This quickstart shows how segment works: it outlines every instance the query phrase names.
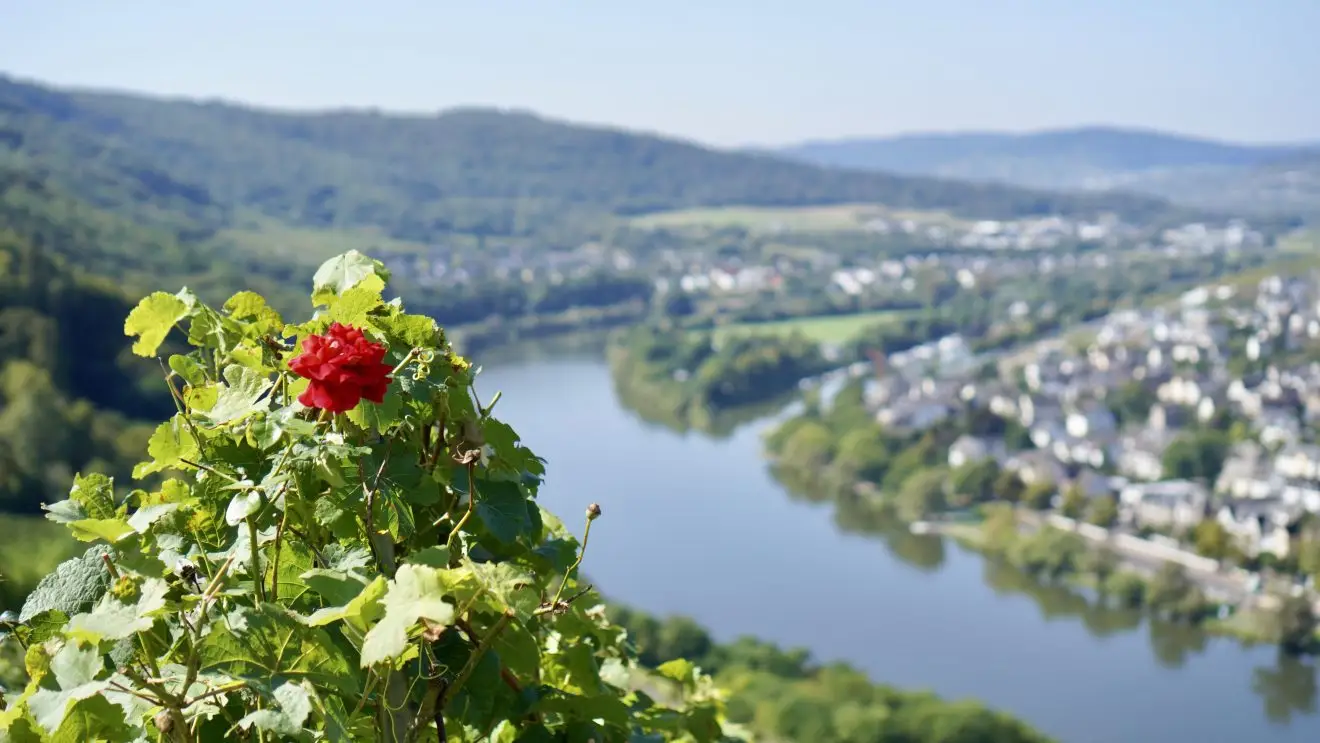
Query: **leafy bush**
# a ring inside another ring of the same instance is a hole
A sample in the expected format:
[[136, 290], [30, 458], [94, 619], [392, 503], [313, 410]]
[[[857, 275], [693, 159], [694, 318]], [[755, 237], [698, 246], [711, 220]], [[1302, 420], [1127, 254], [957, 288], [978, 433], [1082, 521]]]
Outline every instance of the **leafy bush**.
[[[608, 621], [596, 595], [576, 580], [585, 547], [534, 500], [545, 468], [510, 427], [491, 415], [499, 395], [483, 404], [475, 395], [473, 369], [452, 350], [434, 321], [381, 300], [387, 274], [378, 262], [353, 252], [328, 261], [315, 275], [313, 319], [288, 325], [258, 295], [243, 291], [216, 311], [187, 290], [144, 298], [124, 324], [138, 356], [153, 356], [171, 333], [183, 333], [193, 350], [168, 357], [168, 385], [178, 413], [156, 428], [134, 477], [166, 476], [157, 489], [116, 498], [110, 476], [78, 476], [68, 500], [47, 507], [48, 516], [92, 548], [42, 579], [17, 616], [5, 615], [4, 626], [25, 648], [26, 686], [8, 695], [0, 718], [0, 739], [15, 741], [215, 741], [228, 739], [366, 741], [722, 740], [723, 701], [708, 679], [687, 661], [672, 661], [656, 669], [679, 707], [663, 708], [635, 686], [640, 670], [621, 629]], [[380, 372], [393, 371], [383, 397], [372, 387]], [[588, 508], [587, 530], [601, 510]]]

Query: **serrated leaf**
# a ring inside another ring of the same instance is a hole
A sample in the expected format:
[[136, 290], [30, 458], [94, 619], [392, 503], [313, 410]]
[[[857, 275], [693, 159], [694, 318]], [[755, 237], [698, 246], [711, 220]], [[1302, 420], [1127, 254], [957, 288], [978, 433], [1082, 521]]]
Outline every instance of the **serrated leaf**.
[[127, 524], [138, 533], [146, 533], [152, 525], [180, 508], [183, 504], [175, 502], [171, 503], [166, 502], [147, 505], [140, 508], [128, 519]]
[[183, 460], [195, 460], [199, 453], [199, 445], [192, 432], [181, 418], [177, 416], [158, 425], [148, 442], [148, 453], [154, 461], [141, 463], [134, 468], [133, 477], [140, 479], [150, 474], [181, 466]]
[[363, 327], [367, 322], [369, 313], [382, 305], [381, 291], [384, 287], [384, 283], [373, 277], [344, 292], [330, 302], [330, 306], [325, 318], [331, 322], [335, 322], [354, 327]]
[[379, 318], [375, 320], [375, 324], [395, 339], [410, 347], [434, 347], [439, 340], [439, 327], [434, 319], [421, 315], [412, 315], [400, 313], [386, 318]]
[[110, 548], [104, 545], [96, 545], [87, 550], [83, 555], [66, 561], [41, 580], [25, 602], [20, 612], [19, 620], [26, 623], [41, 613], [49, 611], [59, 611], [69, 616], [88, 611], [109, 587], [110, 578], [102, 556], [111, 554]]
[[372, 259], [356, 250], [352, 250], [325, 261], [316, 271], [313, 278], [313, 295], [323, 296], [326, 292], [341, 294], [357, 285], [369, 277], [380, 276], [381, 280], [388, 277], [388, 273], [381, 262]]
[[266, 394], [274, 384], [264, 373], [236, 364], [225, 367], [223, 374], [226, 384], [220, 392], [214, 405], [207, 411], [206, 416], [213, 426], [239, 420], [260, 410], [268, 410], [269, 404]]
[[169, 367], [187, 383], [195, 386], [204, 384], [206, 380], [206, 373], [201, 364], [191, 357], [186, 355], [174, 354], [168, 360]]
[[371, 583], [364, 585], [360, 584], [361, 590], [343, 606], [328, 607], [317, 611], [308, 618], [308, 625], [313, 626], [323, 626], [338, 621], [347, 621], [360, 629], [364, 629], [379, 618], [383, 612], [382, 600], [386, 594], [388, 584], [382, 576], [377, 576]]
[[126, 536], [135, 532], [125, 519], [110, 518], [108, 519], [85, 519], [72, 522], [67, 525], [72, 536], [80, 541], [87, 542], [102, 540], [113, 544]]
[[103, 662], [100, 653], [93, 647], [83, 647], [73, 643], [66, 643], [51, 659], [50, 669], [61, 689], [71, 689], [93, 681], [103, 669]]
[[237, 677], [248, 676], [261, 679], [270, 686], [292, 679], [304, 678], [316, 685], [327, 685], [348, 693], [356, 692], [357, 680], [351, 668], [338, 651], [336, 645], [323, 630], [306, 626], [281, 607], [268, 602], [258, 608], [227, 619], [204, 639], [200, 653], [202, 669]]
[[42, 508], [46, 511], [46, 518], [56, 523], [67, 524], [87, 518], [87, 514], [84, 508], [79, 504], [70, 500], [65, 500], [50, 504], [43, 504]]
[[69, 617], [65, 612], [57, 610], [46, 610], [29, 619], [26, 623], [31, 630], [27, 640], [29, 644], [40, 644], [61, 632], [68, 625]]
[[161, 579], [149, 579], [141, 585], [139, 597], [135, 604], [127, 604], [107, 593], [91, 612], [75, 616], [69, 621], [68, 634], [72, 637], [95, 643], [104, 640], [121, 640], [150, 629], [154, 623], [154, 615], [164, 608], [168, 585]]
[[383, 601], [384, 615], [380, 622], [367, 633], [362, 649], [361, 666], [365, 668], [398, 657], [406, 649], [409, 630], [423, 618], [434, 624], [447, 625], [453, 620], [454, 607], [444, 601], [445, 595], [440, 570], [422, 566], [406, 564], [399, 568]]
[[81, 506], [90, 519], [110, 519], [116, 516], [112, 478], [99, 473], [86, 475], [76, 475], [68, 498]]
[[263, 334], [284, 324], [278, 312], [271, 308], [262, 296], [252, 291], [240, 291], [229, 298], [222, 307], [234, 319], [252, 321], [258, 334]]
[[175, 296], [162, 292], [155, 292], [142, 300], [129, 314], [124, 325], [124, 334], [130, 336], [138, 336], [131, 349], [135, 355], [146, 357], [153, 356], [172, 328], [188, 315], [189, 309], [185, 302]]
[[514, 543], [519, 537], [530, 533], [533, 524], [528, 510], [528, 500], [516, 484], [507, 482], [487, 482], [479, 484], [476, 506], [476, 512], [488, 532], [500, 542], [506, 545]]
[[311, 698], [307, 690], [301, 684], [285, 683], [275, 690], [273, 696], [278, 708], [257, 710], [250, 713], [238, 722], [240, 729], [247, 730], [254, 727], [277, 735], [288, 736], [295, 736], [302, 732], [303, 726], [311, 712]]
[[402, 399], [396, 390], [391, 387], [380, 404], [363, 399], [351, 410], [347, 414], [350, 420], [366, 430], [382, 432], [399, 421], [402, 408]]

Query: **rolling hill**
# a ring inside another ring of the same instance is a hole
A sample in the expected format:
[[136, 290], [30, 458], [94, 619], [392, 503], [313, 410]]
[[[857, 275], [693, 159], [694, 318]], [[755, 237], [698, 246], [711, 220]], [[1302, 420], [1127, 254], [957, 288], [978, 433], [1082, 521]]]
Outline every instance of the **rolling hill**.
[[462, 237], [535, 239], [538, 243], [575, 242], [612, 217], [698, 206], [747, 205], [776, 206], [868, 202], [899, 208], [944, 210], [971, 217], [1006, 217], [1049, 213], [1083, 215], [1112, 212], [1140, 221], [1170, 213], [1170, 206], [1159, 199], [1122, 194], [1063, 195], [988, 184], [825, 168], [771, 156], [709, 149], [678, 140], [549, 120], [532, 114], [488, 109], [456, 109], [432, 115], [393, 115], [371, 111], [283, 112], [219, 103], [61, 89], [0, 77], [0, 165], [38, 169], [63, 189], [97, 207], [195, 239], [235, 225], [264, 219], [304, 228], [376, 230], [390, 238], [427, 243]]
[[[921, 134], [882, 138], [808, 142], [780, 150], [780, 154], [813, 164], [1011, 184], [1036, 188], [1078, 190], [1122, 189], [1146, 193], [1202, 207], [1288, 210], [1306, 206], [1306, 198], [1279, 197], [1288, 186], [1277, 176], [1286, 163], [1320, 161], [1320, 143], [1272, 146], [1242, 145], [1137, 129], [1091, 127], [1020, 134], [989, 133]], [[1241, 193], [1235, 198], [1223, 198], [1224, 189]]]

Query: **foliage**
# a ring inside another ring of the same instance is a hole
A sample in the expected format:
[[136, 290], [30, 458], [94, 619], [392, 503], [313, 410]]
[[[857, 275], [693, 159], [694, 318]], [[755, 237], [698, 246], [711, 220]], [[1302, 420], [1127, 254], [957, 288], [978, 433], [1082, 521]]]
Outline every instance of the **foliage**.
[[464, 108], [428, 118], [353, 111], [298, 115], [228, 105], [56, 90], [0, 77], [0, 141], [24, 156], [57, 166], [63, 184], [78, 189], [80, 198], [107, 198], [106, 181], [127, 180], [146, 197], [139, 204], [116, 204], [134, 217], [160, 217], [144, 203], [167, 204], [201, 224], [224, 227], [246, 210], [305, 227], [380, 228], [393, 237], [430, 243], [458, 237], [540, 236], [552, 240], [611, 215], [624, 216], [693, 206], [882, 203], [892, 208], [950, 210], [971, 217], [1115, 213], [1138, 220], [1172, 211], [1156, 199], [1123, 195], [1048, 194], [989, 184], [968, 184], [884, 174], [828, 170], [761, 155], [716, 151], [669, 139], [557, 122], [526, 113]]
[[1186, 574], [1186, 570], [1180, 564], [1164, 563], [1149, 582], [1146, 599], [1150, 607], [1159, 614], [1177, 619], [1198, 619], [1207, 612], [1207, 602], [1201, 592]]
[[1296, 654], [1313, 650], [1316, 642], [1315, 633], [1317, 621], [1311, 599], [1305, 596], [1288, 596], [1283, 598], [1278, 609], [1271, 614], [1275, 624], [1274, 631], [1275, 638], [1284, 651]]
[[1213, 483], [1218, 476], [1231, 446], [1231, 442], [1226, 432], [1212, 429], [1202, 429], [1180, 436], [1172, 442], [1163, 454], [1162, 462], [1166, 479], [1201, 479]]
[[895, 498], [895, 504], [897, 511], [905, 520], [915, 520], [940, 512], [947, 508], [948, 471], [942, 467], [917, 471], [904, 481]]
[[1086, 514], [1087, 521], [1095, 525], [1107, 528], [1112, 526], [1117, 522], [1119, 514], [1116, 499], [1111, 495], [1103, 495], [1092, 500], [1088, 507]]
[[[167, 386], [179, 410], [152, 433], [136, 477], [161, 473], [169, 479], [117, 499], [111, 478], [96, 473], [78, 476], [67, 500], [48, 507], [48, 517], [93, 547], [43, 580], [25, 604], [12, 633], [27, 646], [27, 685], [6, 699], [0, 729], [14, 741], [208, 741], [240, 735], [267, 739], [365, 741], [651, 740], [720, 740], [723, 698], [692, 664], [677, 661], [657, 669], [656, 683], [671, 690], [678, 706], [666, 710], [631, 684], [638, 667], [620, 628], [608, 622], [596, 596], [576, 579], [588, 536], [580, 543], [534, 500], [545, 466], [475, 395], [473, 370], [451, 349], [436, 322], [381, 299], [387, 276], [378, 263], [352, 252], [318, 272], [312, 320], [288, 325], [256, 294], [241, 292], [217, 311], [187, 291], [144, 299], [124, 326], [140, 356], [155, 355], [160, 342], [178, 331], [193, 349], [169, 355]], [[394, 376], [381, 404], [364, 401], [345, 414], [320, 414], [296, 401], [307, 382], [289, 373], [291, 352], [334, 321], [360, 328], [387, 349]], [[601, 510], [593, 504], [587, 515], [587, 531]]]
[[1236, 553], [1232, 537], [1221, 523], [1215, 519], [1204, 519], [1194, 527], [1192, 535], [1193, 543], [1197, 552], [1206, 557], [1217, 560], [1227, 559]]
[[946, 702], [926, 693], [906, 692], [873, 683], [856, 669], [840, 663], [824, 665], [813, 662], [805, 649], [782, 649], [746, 636], [729, 643], [716, 643], [689, 619], [681, 617], [658, 618], [622, 607], [611, 607], [610, 617], [624, 626], [636, 644], [641, 661], [655, 668], [683, 656], [712, 671], [720, 684], [731, 690], [728, 704], [730, 717], [770, 740], [815, 743], [819, 741], [933, 743], [937, 741], [973, 741], [989, 743], [1044, 740], [1016, 722], [972, 702]]
[[740, 336], [719, 340], [711, 333], [691, 333], [680, 330], [668, 331], [642, 326], [622, 335], [610, 348], [611, 369], [617, 386], [634, 392], [646, 402], [646, 412], [697, 421], [721, 412], [771, 400], [795, 389], [802, 379], [826, 371], [831, 365], [823, 356], [818, 344], [799, 334], [786, 336]]

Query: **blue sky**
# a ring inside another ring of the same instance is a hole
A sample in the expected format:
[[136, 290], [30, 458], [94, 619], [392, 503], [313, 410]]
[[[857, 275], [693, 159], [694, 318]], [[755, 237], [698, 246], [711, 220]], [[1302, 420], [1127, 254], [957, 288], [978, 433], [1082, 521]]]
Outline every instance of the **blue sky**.
[[1097, 123], [1147, 127], [1245, 141], [1320, 140], [1320, 0], [814, 0], [790, 3], [773, 0], [417, 0], [231, 0], [219, 2], [0, 0], [0, 71], [55, 83], [235, 100], [291, 108], [373, 106], [388, 110], [425, 111], [470, 104], [525, 108], [561, 118], [667, 133], [719, 145], [774, 144], [813, 138], [977, 129], [1022, 130]]

